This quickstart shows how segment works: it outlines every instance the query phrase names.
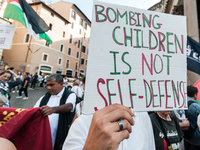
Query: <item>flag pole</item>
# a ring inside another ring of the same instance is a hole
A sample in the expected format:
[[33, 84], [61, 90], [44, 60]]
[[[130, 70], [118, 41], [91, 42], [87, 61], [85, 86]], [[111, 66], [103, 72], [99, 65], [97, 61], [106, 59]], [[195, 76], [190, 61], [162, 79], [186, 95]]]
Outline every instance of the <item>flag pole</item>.
[[26, 64], [28, 57], [29, 51], [31, 51], [32, 52], [30, 48], [31, 40], [32, 40], [32, 36], [31, 35], [30, 39], [27, 52], [25, 62]]

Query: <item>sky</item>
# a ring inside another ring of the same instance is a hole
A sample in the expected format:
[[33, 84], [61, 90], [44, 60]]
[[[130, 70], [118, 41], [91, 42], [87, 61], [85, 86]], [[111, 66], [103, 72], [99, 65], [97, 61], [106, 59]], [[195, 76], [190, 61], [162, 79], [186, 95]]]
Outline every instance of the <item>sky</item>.
[[[122, 5], [126, 5], [132, 7], [140, 8], [143, 9], [147, 9], [149, 8], [158, 2], [160, 2], [160, 0], [97, 0], [100, 1], [110, 3]], [[62, 0], [64, 1], [76, 4], [79, 8], [88, 18], [89, 19], [91, 20], [92, 16], [92, 10], [93, 0]], [[41, 0], [47, 2], [48, 4], [52, 1], [54, 3], [58, 2], [59, 1], [61, 0]]]

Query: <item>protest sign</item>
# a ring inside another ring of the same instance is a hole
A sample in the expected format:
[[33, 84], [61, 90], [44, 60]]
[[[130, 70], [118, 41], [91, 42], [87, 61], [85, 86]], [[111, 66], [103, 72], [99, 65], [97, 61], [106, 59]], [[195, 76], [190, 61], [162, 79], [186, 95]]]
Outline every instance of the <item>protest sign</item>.
[[187, 108], [186, 98], [187, 94], [186, 55], [186, 42], [187, 38], [186, 33], [186, 17], [166, 14], [129, 7], [95, 1], [94, 3], [90, 43], [90, 49], [88, 59], [86, 78], [86, 84], [83, 113], [89, 114], [106, 106], [116, 103], [124, 105], [137, 111], [149, 111], [162, 110], [183, 109]]
[[10, 45], [11, 45], [14, 34], [15, 29], [15, 25], [0, 24], [0, 48], [3, 49], [10, 49]]

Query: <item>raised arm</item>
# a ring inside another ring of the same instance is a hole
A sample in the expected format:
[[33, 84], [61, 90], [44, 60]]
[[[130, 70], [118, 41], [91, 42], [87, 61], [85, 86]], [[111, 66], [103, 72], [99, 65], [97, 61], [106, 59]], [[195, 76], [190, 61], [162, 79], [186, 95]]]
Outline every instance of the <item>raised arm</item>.
[[8, 69], [9, 72], [13, 74], [13, 75], [16, 79], [20, 77], [15, 73], [13, 72], [15, 71], [9, 70]]
[[10, 90], [14, 87], [22, 83], [22, 79], [16, 74], [11, 70], [7, 70], [12, 73], [16, 79], [16, 81], [14, 81], [8, 82], [9, 86], [9, 90]]

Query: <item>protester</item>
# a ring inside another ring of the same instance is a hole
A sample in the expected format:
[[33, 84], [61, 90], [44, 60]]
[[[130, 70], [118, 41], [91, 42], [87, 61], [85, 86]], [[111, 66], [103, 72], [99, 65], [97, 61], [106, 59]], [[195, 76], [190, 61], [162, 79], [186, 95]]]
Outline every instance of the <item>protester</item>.
[[[20, 88], [20, 84], [18, 85], [17, 86], [13, 88], [13, 93], [15, 93], [15, 88], [17, 88], [17, 93], [18, 93]], [[20, 73], [18, 70], [17, 75], [19, 78], [23, 79], [21, 73], [21, 71]], [[15, 79], [16, 81], [16, 78]]]
[[22, 98], [22, 91], [24, 91], [25, 97], [23, 98], [24, 100], [28, 99], [28, 88], [30, 80], [29, 73], [30, 72], [25, 72], [24, 75], [24, 79], [21, 85], [21, 88], [19, 90], [19, 96], [15, 97], [18, 98]]
[[196, 98], [197, 98], [198, 90], [196, 87], [192, 86], [188, 86], [187, 89], [187, 93], [188, 109], [186, 114], [190, 123], [190, 127], [193, 133], [193, 136], [190, 138], [189, 139], [185, 138], [185, 150], [200, 150], [200, 132], [197, 125], [197, 120], [200, 113], [200, 105], [195, 102]]
[[[7, 70], [10, 70], [14, 72], [14, 67], [9, 67], [11, 68], [7, 68]], [[14, 76], [12, 74], [10, 80], [12, 83], [14, 80]], [[14, 87], [13, 90], [14, 92]], [[10, 91], [11, 93], [11, 88]]]
[[67, 89], [68, 81], [67, 76], [64, 76], [63, 81], [63, 87], [64, 85]]
[[73, 91], [78, 97], [82, 98], [82, 94], [83, 94], [79, 86], [80, 82], [81, 81], [77, 80], [73, 83], [73, 88], [70, 90]]
[[84, 92], [83, 83], [83, 79], [86, 77], [82, 77], [81, 79], [80, 77], [80, 82], [79, 86], [82, 92]]
[[32, 78], [32, 82], [31, 87], [33, 89], [35, 89], [35, 86], [38, 80], [38, 76], [36, 72], [35, 74]]
[[[82, 109], [84, 104], [84, 100], [83, 100], [77, 104], [76, 107], [76, 113], [75, 117], [77, 118], [78, 117], [82, 114]], [[82, 80], [83, 89], [85, 90], [85, 76]], [[84, 99], [84, 91], [82, 94], [82, 99]]]
[[[22, 81], [20, 78], [21, 77], [16, 76], [18, 75], [16, 74], [11, 70], [6, 70], [8, 71], [4, 71], [0, 73], [0, 100], [4, 100], [5, 104], [4, 103], [3, 107], [9, 107], [9, 101], [11, 97], [10, 96], [10, 90], [17, 85], [18, 85], [23, 82]], [[10, 79], [12, 75], [16, 78], [16, 81], [10, 82], [12, 81], [8, 82]]]
[[63, 87], [63, 77], [59, 74], [54, 74], [47, 78], [47, 87], [48, 91], [45, 96], [42, 96], [37, 102], [34, 107], [41, 107], [40, 109], [42, 114], [49, 117], [50, 125], [51, 129], [52, 141], [54, 149], [54, 150], [58, 150], [61, 149], [65, 139], [68, 133], [69, 127], [70, 127], [75, 114], [75, 107], [76, 95], [72, 92]]
[[177, 119], [170, 116], [170, 111], [157, 111], [157, 112], [150, 114], [150, 116], [153, 128], [155, 141], [156, 149], [159, 150], [165, 150], [169, 149], [170, 150], [170, 148], [174, 150], [179, 150], [180, 146], [180, 143], [183, 137], [183, 134], [178, 122]]
[[127, 150], [131, 150], [135, 149], [140, 150], [155, 150], [154, 138], [150, 118], [146, 112], [138, 112], [134, 114], [132, 110], [122, 105], [117, 104], [113, 104], [95, 112], [94, 115], [82, 115], [74, 121], [70, 129], [62, 149], [65, 150], [108, 150], [106, 149], [117, 150], [115, 149], [121, 150], [125, 149]]
[[44, 76], [42, 76], [41, 83], [40, 82], [40, 87], [44, 87]]
[[42, 81], [42, 76], [40, 75], [38, 75], [38, 80], [36, 84], [36, 87], [40, 87], [40, 85]]
[[[188, 130], [190, 126], [190, 124], [188, 118], [186, 118], [185, 113], [185, 111], [183, 110], [173, 110], [171, 113], [172, 117], [176, 118], [179, 123], [180, 126], [182, 130]], [[183, 138], [180, 144], [181, 148], [181, 150], [182, 150], [186, 149], [184, 147], [184, 140]]]
[[43, 78], [43, 88], [46, 88], [46, 86], [48, 75], [45, 75]]
[[[79, 80], [75, 80], [73, 84], [73, 86], [71, 90], [72, 91], [75, 93], [78, 98], [78, 99], [77, 98], [76, 103], [79, 103], [76, 105], [77, 112], [76, 110], [76, 113], [75, 118], [79, 117], [82, 111], [82, 102], [83, 99], [82, 98], [83, 94], [79, 86], [80, 85], [80, 81]], [[77, 100], [78, 100], [82, 100], [80, 101], [77, 102], [78, 101]]]

